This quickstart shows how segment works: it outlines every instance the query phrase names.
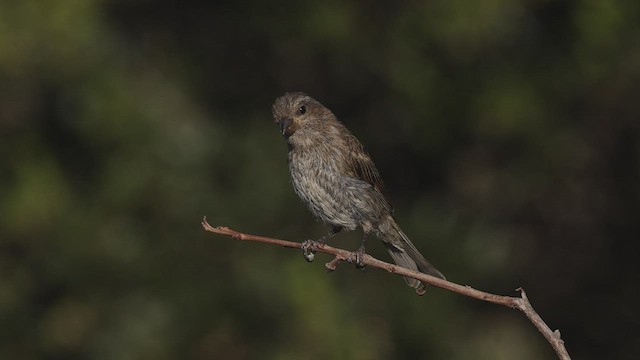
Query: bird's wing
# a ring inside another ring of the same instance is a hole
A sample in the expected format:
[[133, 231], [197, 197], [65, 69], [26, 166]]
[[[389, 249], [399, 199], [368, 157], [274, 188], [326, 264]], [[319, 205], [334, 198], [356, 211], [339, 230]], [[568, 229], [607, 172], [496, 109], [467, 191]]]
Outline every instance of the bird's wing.
[[352, 135], [347, 137], [349, 144], [348, 149], [352, 149], [350, 156], [347, 157], [349, 163], [346, 170], [346, 175], [350, 176], [367, 183], [373, 186], [375, 193], [384, 204], [386, 209], [391, 213], [393, 213], [393, 208], [383, 182], [375, 165], [369, 155], [367, 154], [362, 145], [356, 138]]

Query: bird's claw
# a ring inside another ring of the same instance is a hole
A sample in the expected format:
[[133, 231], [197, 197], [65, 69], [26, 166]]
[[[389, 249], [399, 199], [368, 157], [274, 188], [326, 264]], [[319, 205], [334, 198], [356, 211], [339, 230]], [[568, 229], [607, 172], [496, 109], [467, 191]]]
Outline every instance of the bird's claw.
[[315, 250], [313, 250], [313, 249], [316, 244], [316, 242], [312, 240], [306, 240], [301, 244], [301, 248], [303, 253], [303, 257], [309, 262], [313, 261], [315, 257]]
[[365, 269], [364, 258], [365, 252], [365, 248], [362, 246], [359, 248], [351, 254], [347, 260], [355, 264], [356, 268], [362, 269], [364, 270]]
[[365, 269], [365, 265], [363, 259], [364, 253], [356, 253], [356, 259], [355, 264], [356, 268], [362, 269], [363, 270]]

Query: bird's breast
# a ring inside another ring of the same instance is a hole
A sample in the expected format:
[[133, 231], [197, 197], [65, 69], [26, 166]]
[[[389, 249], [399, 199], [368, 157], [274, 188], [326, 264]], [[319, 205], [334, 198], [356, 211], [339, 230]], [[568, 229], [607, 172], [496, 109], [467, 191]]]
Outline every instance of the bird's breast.
[[328, 154], [320, 153], [316, 151], [301, 151], [295, 149], [289, 152], [289, 168], [293, 186], [296, 193], [316, 217], [327, 223], [343, 227], [352, 230], [358, 226], [358, 221], [354, 215], [352, 201], [349, 197], [350, 193], [345, 187], [340, 174], [335, 163], [335, 158]]

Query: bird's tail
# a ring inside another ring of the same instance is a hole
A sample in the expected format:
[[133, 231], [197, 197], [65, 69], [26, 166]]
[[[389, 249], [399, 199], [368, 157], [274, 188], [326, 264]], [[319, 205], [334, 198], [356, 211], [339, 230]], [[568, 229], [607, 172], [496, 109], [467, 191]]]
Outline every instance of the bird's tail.
[[[400, 228], [394, 220], [390, 217], [390, 221], [380, 228], [380, 234], [383, 241], [395, 263], [400, 266], [416, 271], [444, 279], [444, 275], [426, 260]], [[425, 284], [413, 278], [405, 277], [407, 284], [413, 288], [419, 293], [424, 293]]]

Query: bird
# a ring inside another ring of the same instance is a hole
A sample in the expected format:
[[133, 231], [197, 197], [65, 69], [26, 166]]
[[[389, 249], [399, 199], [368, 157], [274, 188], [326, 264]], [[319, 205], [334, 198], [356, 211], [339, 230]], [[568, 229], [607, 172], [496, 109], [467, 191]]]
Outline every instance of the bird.
[[[291, 181], [295, 192], [306, 205], [314, 216], [330, 226], [329, 232], [317, 241], [324, 243], [342, 230], [362, 229], [363, 235], [361, 245], [354, 253], [356, 257], [356, 266], [363, 267], [362, 259], [365, 253], [365, 245], [368, 238], [372, 235], [381, 240], [396, 264], [405, 268], [445, 279], [444, 275], [426, 260], [396, 222], [393, 209], [382, 179], [373, 161], [359, 140], [337, 118], [332, 111], [304, 92], [288, 92], [276, 99], [272, 107], [273, 119], [286, 141], [288, 149], [288, 164]], [[426, 284], [416, 279], [405, 277], [405, 282], [419, 294], [423, 294]], [[314, 257], [306, 258], [310, 262]]]

